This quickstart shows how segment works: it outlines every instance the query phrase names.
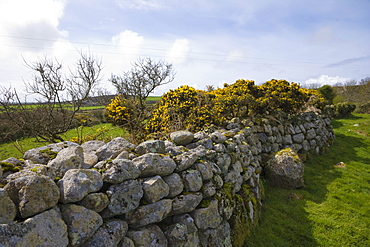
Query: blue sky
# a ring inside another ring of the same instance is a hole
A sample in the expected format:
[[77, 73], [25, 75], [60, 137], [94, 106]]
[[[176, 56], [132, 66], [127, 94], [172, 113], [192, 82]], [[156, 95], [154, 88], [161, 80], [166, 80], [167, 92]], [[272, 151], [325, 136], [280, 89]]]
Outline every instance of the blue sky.
[[282, 79], [306, 85], [315, 83], [324, 84], [331, 84], [361, 79], [370, 75], [370, 0], [282, 0], [278, 1], [266, 0], [234, 0], [230, 1], [210, 0], [104, 0], [0, 0], [0, 85], [21, 88], [24, 80], [28, 80], [33, 76], [22, 60], [34, 61], [43, 56], [54, 57], [71, 69], [79, 51], [90, 52], [102, 60], [104, 67], [101, 86], [114, 91], [108, 80], [111, 74], [119, 74], [130, 69], [132, 63], [140, 57], [146, 56], [172, 63], [177, 73], [173, 82], [158, 89], [155, 94], [159, 95], [169, 90], [185, 84], [204, 90], [207, 85], [222, 86], [224, 82], [231, 83], [240, 78], [254, 80], [258, 85], [273, 78]]

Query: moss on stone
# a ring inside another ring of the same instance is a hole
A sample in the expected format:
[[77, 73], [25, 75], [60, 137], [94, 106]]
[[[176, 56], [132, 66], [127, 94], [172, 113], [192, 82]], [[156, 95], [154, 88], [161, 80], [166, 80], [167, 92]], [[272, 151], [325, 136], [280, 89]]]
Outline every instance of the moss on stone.
[[6, 162], [0, 162], [0, 166], [2, 167], [2, 171], [5, 172], [17, 172], [21, 170], [21, 166], [20, 165], [16, 166], [14, 166], [14, 164]]
[[198, 208], [208, 208], [210, 205], [210, 200], [206, 199], [203, 199], [199, 205], [198, 204]]
[[40, 153], [45, 157], [49, 158], [51, 160], [55, 158], [56, 158], [56, 157], [58, 153], [59, 152], [52, 151], [51, 148], [45, 148], [47, 149], [40, 150], [39, 153]]
[[277, 155], [281, 156], [284, 155], [291, 156], [296, 162], [300, 162], [301, 161], [298, 155], [290, 148], [287, 148], [283, 149], [279, 151], [275, 154], [275, 156]]

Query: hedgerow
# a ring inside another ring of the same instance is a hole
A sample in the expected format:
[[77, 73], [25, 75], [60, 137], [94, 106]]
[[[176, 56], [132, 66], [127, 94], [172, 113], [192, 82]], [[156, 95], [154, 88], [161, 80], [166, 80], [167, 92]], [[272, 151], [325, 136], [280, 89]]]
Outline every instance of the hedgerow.
[[[285, 80], [271, 80], [259, 86], [255, 85], [254, 81], [241, 79], [232, 84], [224, 84], [225, 87], [210, 91], [196, 90], [195, 88], [185, 85], [164, 94], [152, 112], [151, 117], [145, 122], [144, 126], [146, 134], [159, 133], [166, 133], [177, 130], [184, 129], [192, 131], [198, 131], [211, 125], [223, 126], [228, 120], [236, 117], [241, 118], [245, 118], [251, 115], [260, 114], [274, 114], [278, 112], [284, 112], [287, 114], [292, 114], [300, 112], [309, 105], [314, 106], [321, 109], [324, 105], [324, 100], [317, 91], [301, 88], [299, 84], [289, 82]], [[117, 96], [107, 108], [108, 117], [112, 118], [116, 123], [126, 124], [133, 121], [133, 111], [125, 104], [125, 100]]]

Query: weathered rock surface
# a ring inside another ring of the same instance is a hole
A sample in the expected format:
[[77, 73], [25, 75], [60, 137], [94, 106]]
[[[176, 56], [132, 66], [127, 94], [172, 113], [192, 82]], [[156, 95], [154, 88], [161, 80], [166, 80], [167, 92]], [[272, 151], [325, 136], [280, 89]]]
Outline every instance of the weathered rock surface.
[[160, 176], [154, 176], [156, 177], [149, 178], [144, 180], [142, 184], [144, 193], [144, 197], [148, 203], [152, 203], [158, 201], [163, 198], [167, 196], [169, 193], [169, 187]]
[[64, 247], [68, 245], [68, 240], [67, 227], [65, 223], [62, 219], [60, 212], [58, 208], [53, 208], [26, 220], [20, 223], [0, 224], [0, 246], [10, 247], [15, 246], [39, 246], [46, 247], [53, 246]]
[[169, 157], [160, 154], [148, 153], [136, 158], [132, 161], [141, 172], [141, 177], [146, 177], [158, 175], [161, 176], [165, 176], [169, 175], [174, 171], [176, 167], [176, 162], [175, 164], [174, 160]]
[[200, 246], [198, 234], [198, 230], [195, 225], [194, 221], [189, 214], [180, 215], [173, 218], [174, 224], [170, 225], [165, 228], [164, 233], [169, 242], [169, 246], [197, 247]]
[[158, 153], [163, 154], [165, 153], [165, 149], [166, 147], [164, 141], [160, 140], [149, 140], [140, 144], [135, 148], [135, 152], [141, 155], [148, 153]]
[[199, 232], [200, 246], [203, 247], [213, 246], [226, 247], [232, 247], [231, 232], [230, 226], [228, 222], [224, 221], [220, 226], [215, 229], [212, 229], [212, 228], [202, 231]]
[[96, 140], [91, 140], [93, 141], [88, 141], [82, 144], [81, 145], [82, 148], [85, 153], [89, 153], [93, 152], [95, 153], [98, 149], [104, 145], [106, 144], [102, 141]]
[[71, 146], [61, 150], [58, 154], [55, 159], [51, 160], [47, 165], [48, 167], [52, 167], [56, 169], [56, 176], [61, 177], [63, 177], [66, 171], [70, 169], [81, 169], [84, 163], [84, 159], [83, 150], [81, 146]]
[[168, 242], [164, 234], [160, 228], [156, 225], [148, 225], [150, 226], [143, 227], [139, 229], [130, 231], [127, 232], [127, 236], [134, 242], [135, 246], [136, 247], [166, 247], [168, 246]]
[[273, 185], [278, 186], [284, 188], [301, 188], [304, 184], [304, 165], [299, 158], [296, 152], [292, 148], [288, 148], [280, 151], [269, 161], [266, 167], [266, 176], [270, 181]]
[[132, 161], [127, 159], [115, 159], [113, 160], [108, 161], [110, 162], [105, 161], [101, 161], [95, 166], [94, 167], [103, 171], [102, 173], [103, 181], [106, 182], [116, 184], [120, 183], [126, 180], [135, 179], [139, 177], [141, 173], [139, 169], [134, 165]]
[[108, 196], [104, 193], [91, 193], [84, 197], [79, 203], [81, 205], [96, 212], [100, 212], [106, 208], [109, 204], [109, 200]]
[[116, 220], [110, 220], [106, 222], [101, 226], [99, 228], [91, 238], [81, 246], [88, 247], [116, 247], [118, 244], [124, 237], [128, 229], [128, 226], [126, 222], [122, 220], [114, 219]]
[[167, 196], [168, 198], [172, 198], [178, 195], [183, 191], [184, 187], [184, 186], [181, 176], [176, 173], [172, 173], [171, 175], [164, 177], [163, 178], [163, 179], [169, 187], [169, 192]]
[[143, 196], [142, 184], [138, 181], [132, 180], [127, 180], [122, 183], [115, 185], [110, 186], [106, 193], [109, 199], [109, 204], [107, 208], [102, 211], [102, 217], [107, 218], [117, 215], [121, 215], [126, 213], [138, 207], [140, 203], [140, 201]]
[[176, 131], [171, 133], [170, 136], [171, 141], [178, 145], [186, 145], [190, 143], [194, 138], [194, 134], [188, 131]]
[[191, 214], [194, 219], [195, 223], [198, 228], [198, 229], [202, 229], [215, 228], [219, 226], [222, 220], [219, 213], [218, 208], [218, 204], [217, 200], [212, 200], [207, 208], [203, 208], [197, 209]]
[[99, 161], [103, 160], [112, 159], [116, 158], [121, 152], [125, 150], [129, 150], [136, 147], [135, 146], [135, 145], [129, 142], [123, 138], [121, 137], [117, 137], [112, 140], [99, 148], [96, 151], [97, 156], [99, 157]]
[[191, 193], [184, 195], [180, 195], [174, 198], [172, 202], [172, 210], [170, 214], [170, 215], [174, 215], [187, 213], [192, 211], [199, 205], [203, 198], [202, 194], [199, 192], [195, 193]]
[[77, 146], [79, 145], [75, 143], [66, 141], [68, 142], [63, 142], [51, 144], [42, 147], [31, 149], [26, 151], [23, 157], [24, 160], [30, 160], [36, 164], [45, 164], [45, 165], [56, 156], [58, 152], [65, 148], [72, 146]]
[[184, 183], [184, 186], [187, 191], [194, 192], [199, 191], [203, 185], [202, 178], [199, 171], [189, 169], [189, 170], [182, 172], [181, 175], [183, 179]]
[[60, 190], [60, 202], [64, 203], [68, 203], [75, 202], [82, 200], [87, 194], [98, 191], [103, 185], [103, 180], [99, 172], [95, 170], [89, 169], [69, 169], [65, 174], [62, 179], [58, 181], [58, 185]]
[[175, 172], [179, 172], [187, 169], [193, 165], [196, 161], [205, 155], [206, 155], [206, 150], [203, 146], [199, 146], [195, 148], [181, 154], [173, 158], [177, 164], [177, 168], [176, 166]]
[[35, 175], [31, 176], [27, 176], [15, 179], [7, 184], [4, 188], [7, 192], [9, 196], [17, 207], [20, 218], [25, 218], [29, 217], [53, 207], [57, 204], [60, 195], [58, 186], [48, 177], [40, 175]]
[[127, 213], [126, 216], [128, 222], [132, 227], [136, 228], [151, 224], [152, 223], [156, 223], [161, 221], [171, 212], [172, 206], [172, 200], [168, 199], [165, 199], [154, 203], [142, 206], [140, 206], [136, 209]]
[[86, 241], [93, 236], [96, 231], [103, 223], [102, 217], [96, 212], [88, 209], [82, 206], [77, 205], [73, 204], [60, 205], [62, 217], [68, 228], [68, 232], [69, 242], [71, 246], [78, 246], [82, 244]]
[[16, 217], [17, 209], [15, 205], [8, 195], [8, 193], [2, 188], [0, 188], [0, 224], [6, 224], [11, 223], [14, 219]]

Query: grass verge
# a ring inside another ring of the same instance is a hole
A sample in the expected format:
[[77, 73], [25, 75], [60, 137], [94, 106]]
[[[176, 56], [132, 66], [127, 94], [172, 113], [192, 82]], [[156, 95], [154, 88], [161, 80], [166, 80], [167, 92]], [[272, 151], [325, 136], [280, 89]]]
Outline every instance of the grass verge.
[[[247, 240], [245, 246], [340, 246], [370, 246], [370, 114], [355, 114], [349, 118], [332, 121], [336, 135], [335, 141], [326, 154], [311, 158], [305, 165], [305, 186], [301, 189], [291, 190], [276, 188], [265, 182], [266, 196], [259, 225]], [[344, 166], [335, 166], [340, 162], [344, 162]]]
[[[128, 132], [120, 128], [116, 127], [111, 124], [106, 123], [102, 124], [98, 124], [93, 126], [81, 128], [71, 129], [61, 136], [66, 140], [72, 140], [79, 136], [87, 139], [85, 140], [93, 139], [97, 139], [102, 140], [106, 142], [114, 138], [119, 136], [124, 137], [128, 137]], [[0, 143], [0, 161], [11, 157], [21, 158], [24, 152], [30, 149], [47, 145], [50, 143], [43, 143], [37, 142], [35, 138], [25, 138], [12, 143]]]

